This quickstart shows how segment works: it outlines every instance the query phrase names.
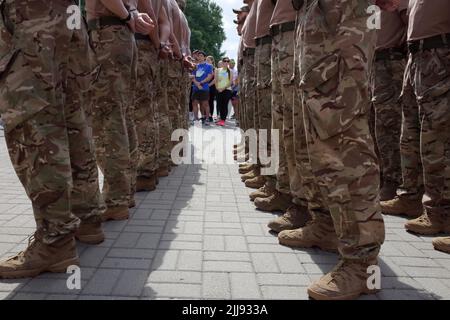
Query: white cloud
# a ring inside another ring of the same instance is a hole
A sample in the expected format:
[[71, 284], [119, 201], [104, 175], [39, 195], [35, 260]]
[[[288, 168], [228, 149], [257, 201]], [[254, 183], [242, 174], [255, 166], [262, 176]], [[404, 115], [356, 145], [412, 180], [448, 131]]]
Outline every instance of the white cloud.
[[226, 35], [226, 39], [222, 46], [222, 51], [225, 51], [226, 55], [233, 59], [237, 59], [237, 53], [239, 45], [239, 36], [237, 35], [236, 26], [233, 21], [236, 17], [232, 10], [234, 8], [239, 8], [244, 5], [242, 0], [212, 0], [215, 2], [223, 9], [223, 20], [224, 30]]

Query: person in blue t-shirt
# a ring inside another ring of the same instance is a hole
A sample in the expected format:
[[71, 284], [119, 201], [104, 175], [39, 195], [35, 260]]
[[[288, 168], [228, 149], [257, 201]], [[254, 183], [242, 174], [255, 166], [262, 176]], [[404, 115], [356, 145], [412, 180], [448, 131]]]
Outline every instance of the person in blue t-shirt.
[[193, 110], [194, 114], [194, 118], [197, 119], [198, 115], [199, 109], [203, 117], [201, 119], [203, 124], [205, 124], [210, 115], [209, 108], [209, 83], [212, 79], [214, 75], [214, 70], [212, 66], [205, 61], [206, 57], [205, 53], [201, 51], [197, 51], [196, 56], [198, 63], [195, 70], [193, 71], [192, 80], [193, 85], [192, 96]]

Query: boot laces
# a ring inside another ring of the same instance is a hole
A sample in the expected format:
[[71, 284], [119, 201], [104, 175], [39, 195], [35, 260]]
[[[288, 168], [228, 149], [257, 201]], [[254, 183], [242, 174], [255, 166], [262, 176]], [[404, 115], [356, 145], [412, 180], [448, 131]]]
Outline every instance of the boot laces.
[[8, 261], [18, 260], [22, 260], [25, 256], [28, 253], [32, 253], [34, 250], [36, 246], [37, 242], [36, 236], [36, 232], [34, 233], [28, 237], [28, 244], [27, 248], [21, 251], [16, 255], [8, 259]]
[[331, 270], [330, 274], [331, 278], [331, 282], [335, 283], [339, 283], [341, 281], [338, 281], [339, 279], [346, 280], [346, 276], [348, 275], [348, 271], [344, 269], [352, 267], [350, 261], [344, 259], [340, 259], [337, 265]]

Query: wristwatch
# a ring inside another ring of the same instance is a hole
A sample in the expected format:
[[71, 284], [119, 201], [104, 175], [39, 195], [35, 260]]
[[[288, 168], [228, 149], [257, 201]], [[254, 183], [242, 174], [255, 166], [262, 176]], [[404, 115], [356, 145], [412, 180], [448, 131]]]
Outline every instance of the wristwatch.
[[127, 23], [130, 21], [132, 16], [130, 11], [129, 10], [128, 15], [125, 19], [121, 19], [122, 22]]

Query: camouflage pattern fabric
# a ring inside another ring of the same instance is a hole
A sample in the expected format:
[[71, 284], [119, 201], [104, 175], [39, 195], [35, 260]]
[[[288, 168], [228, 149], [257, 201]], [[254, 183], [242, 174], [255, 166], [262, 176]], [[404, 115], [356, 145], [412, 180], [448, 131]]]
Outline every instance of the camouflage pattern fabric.
[[[16, 1], [8, 0], [1, 15], [13, 25], [13, 35], [10, 39], [9, 48], [16, 53], [3, 71], [0, 78], [0, 95], [3, 102], [0, 107], [0, 114], [7, 124], [5, 137], [13, 166], [31, 201], [38, 229], [42, 231], [44, 243], [50, 244], [75, 231], [78, 227], [80, 220], [98, 221], [103, 209], [98, 183], [98, 174], [92, 145], [82, 104], [82, 91], [87, 89], [91, 80], [91, 71], [87, 62], [89, 52], [88, 37], [84, 24], [80, 30], [69, 30], [66, 26], [66, 9], [73, 1]], [[5, 39], [6, 30], [1, 29], [2, 39]], [[16, 17], [16, 11], [21, 13], [20, 21]]]
[[244, 62], [245, 66], [245, 85], [244, 83], [245, 101], [246, 102], [245, 111], [246, 122], [248, 126], [247, 130], [248, 129], [257, 129], [256, 120], [256, 74], [255, 55], [250, 55], [245, 57]]
[[138, 54], [138, 78], [136, 89], [136, 124], [138, 136], [138, 140], [139, 158], [137, 176], [150, 178], [158, 168], [157, 165], [157, 143], [158, 139], [157, 134], [156, 111], [156, 79], [158, 64], [158, 52], [149, 40], [137, 40]]
[[181, 110], [181, 100], [182, 70], [181, 66], [179, 62], [174, 60], [169, 60], [168, 67], [167, 97], [169, 112], [169, 114], [172, 130], [173, 131], [177, 129], [183, 128], [181, 117], [182, 117]]
[[159, 64], [157, 80], [158, 78], [156, 92], [157, 100], [156, 119], [158, 126], [158, 136], [159, 140], [157, 145], [158, 147], [158, 167], [165, 166], [168, 164], [170, 158], [171, 150], [171, 144], [166, 142], [171, 141], [172, 128], [169, 115], [169, 109], [167, 97], [168, 75], [168, 60], [159, 60], [158, 64]]
[[[272, 44], [270, 43], [258, 45], [255, 52], [256, 66], [256, 93], [255, 114], [256, 124], [255, 129], [260, 130], [267, 130], [267, 142], [261, 139], [261, 134], [258, 130], [258, 149], [259, 151], [261, 146], [267, 146], [267, 155], [271, 156], [271, 140], [272, 118], [272, 103], [271, 94], [272, 90], [271, 75], [271, 64]], [[267, 186], [275, 188], [277, 183], [275, 174], [269, 176], [265, 176]], [[260, 153], [258, 153], [258, 160], [260, 163]]]
[[280, 193], [291, 194], [291, 190], [301, 190], [301, 180], [296, 167], [294, 150], [293, 113], [294, 94], [295, 88], [292, 77], [294, 66], [294, 31], [280, 33], [272, 38], [272, 72], [271, 76], [272, 82], [272, 129], [279, 130], [280, 134], [279, 166], [277, 176], [277, 184], [276, 188]]
[[367, 114], [369, 106], [368, 92], [370, 68], [372, 62], [376, 37], [375, 30], [368, 30], [366, 24], [368, 17], [366, 10], [372, 1], [351, 0], [333, 1], [306, 0], [303, 8], [304, 18], [299, 21], [298, 42], [300, 46], [298, 54], [299, 68], [300, 90], [310, 164], [318, 185], [330, 211], [339, 241], [339, 251], [344, 258], [367, 260], [377, 256], [384, 239], [384, 225], [379, 206], [379, 171], [372, 138], [369, 130]]
[[100, 72], [90, 94], [92, 99], [91, 114], [94, 140], [98, 164], [104, 175], [104, 182], [103, 193], [107, 207], [122, 206], [128, 206], [136, 174], [135, 173], [137, 154], [136, 132], [134, 126], [134, 101], [133, 97], [136, 78], [136, 71], [137, 51], [134, 36], [127, 26], [114, 25], [91, 30], [91, 40], [96, 56], [96, 60], [100, 67]]
[[372, 101], [374, 106], [375, 116], [374, 123], [376, 143], [378, 148], [380, 164], [382, 183], [390, 183], [396, 186], [401, 184], [400, 140], [402, 116], [402, 104], [400, 98], [402, 87], [403, 77], [405, 66], [405, 60], [397, 60], [383, 59], [375, 62], [374, 65], [372, 87]]
[[413, 87], [419, 107], [420, 137], [420, 149], [423, 169], [425, 196], [424, 206], [428, 215], [441, 214], [450, 215], [450, 131], [448, 127], [450, 122], [450, 51], [448, 47], [440, 48], [422, 51], [410, 55], [405, 76], [405, 82]]
[[[404, 197], [413, 200], [422, 199], [424, 191], [422, 162], [420, 154], [420, 128], [419, 109], [413, 88], [409, 82], [405, 80], [402, 92], [402, 99], [403, 103], [402, 114], [402, 127], [400, 145], [401, 161], [402, 183], [397, 190], [397, 196]], [[404, 76], [407, 76], [406, 71]]]

